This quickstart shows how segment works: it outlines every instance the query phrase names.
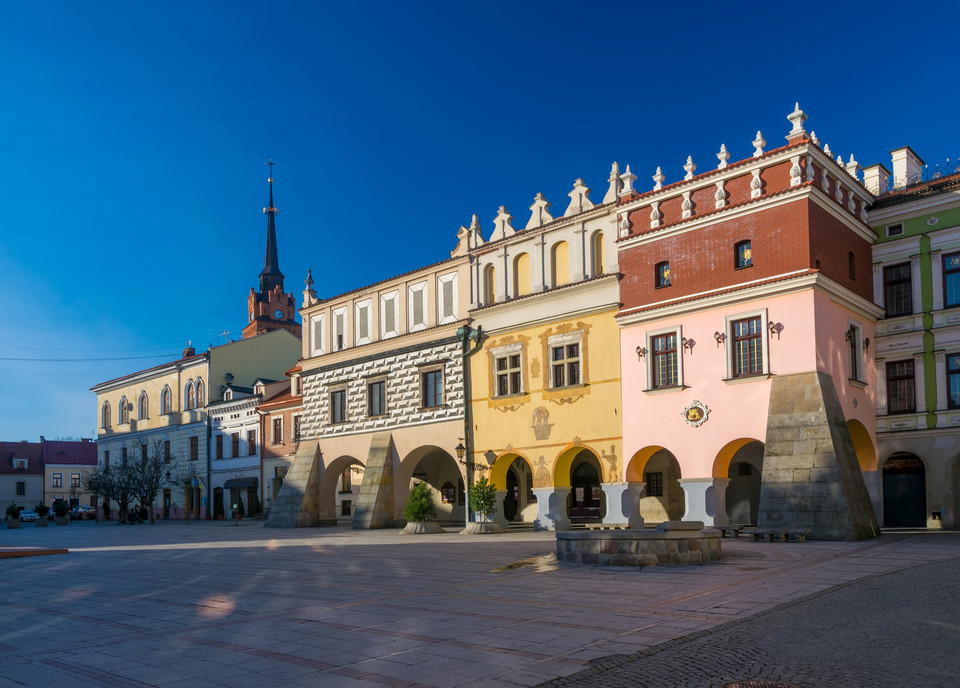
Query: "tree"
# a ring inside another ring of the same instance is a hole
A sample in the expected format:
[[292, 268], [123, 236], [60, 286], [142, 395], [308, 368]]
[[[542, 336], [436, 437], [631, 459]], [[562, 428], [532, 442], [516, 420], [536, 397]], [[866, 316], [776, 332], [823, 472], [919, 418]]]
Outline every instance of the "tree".
[[99, 523], [100, 517], [100, 496], [102, 493], [102, 488], [100, 475], [98, 471], [87, 471], [83, 473], [82, 481], [85, 486], [87, 491], [93, 494], [94, 517], [97, 523]]
[[252, 517], [261, 516], [262, 508], [258, 496], [257, 492], [252, 492], [252, 497], [250, 503], [250, 516]]
[[150, 523], [155, 523], [154, 502], [164, 487], [170, 484], [173, 478], [171, 466], [178, 459], [172, 455], [167, 459], [164, 442], [157, 438], [151, 448], [145, 443], [140, 444], [139, 461], [135, 461], [131, 467], [134, 474], [134, 478], [137, 488], [137, 496], [141, 498], [141, 504], [148, 507]]
[[434, 503], [430, 486], [424, 482], [418, 482], [410, 491], [407, 503], [404, 509], [404, 516], [408, 522], [424, 522], [436, 519], [436, 507]]
[[120, 524], [125, 522], [131, 500], [136, 496], [138, 487], [135, 480], [133, 471], [129, 463], [118, 466], [101, 466], [97, 474], [99, 476], [97, 485], [100, 493], [107, 499], [117, 502], [120, 515]]
[[490, 516], [491, 516], [497, 511], [494, 507], [496, 503], [496, 491], [493, 485], [489, 483], [485, 477], [482, 477], [470, 487], [469, 501], [469, 505], [471, 509], [478, 513], [481, 522], [488, 522]]

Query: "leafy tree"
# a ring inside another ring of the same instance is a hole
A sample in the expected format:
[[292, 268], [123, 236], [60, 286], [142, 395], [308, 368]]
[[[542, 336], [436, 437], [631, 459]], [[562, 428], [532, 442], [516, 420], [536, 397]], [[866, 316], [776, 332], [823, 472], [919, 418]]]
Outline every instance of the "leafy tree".
[[436, 518], [436, 507], [433, 500], [430, 486], [424, 482], [418, 482], [411, 490], [404, 511], [404, 516], [408, 522], [425, 522]]
[[245, 509], [242, 497], [242, 495], [238, 494], [237, 501], [237, 506], [236, 510], [238, 518], [245, 515]]
[[489, 522], [489, 517], [496, 513], [495, 505], [496, 503], [496, 491], [494, 486], [487, 481], [486, 477], [482, 477], [470, 487], [469, 501], [469, 505], [471, 509], [478, 513], [481, 522]]
[[250, 506], [250, 515], [253, 517], [259, 516], [262, 510], [258, 495], [256, 492], [253, 492], [251, 501]]

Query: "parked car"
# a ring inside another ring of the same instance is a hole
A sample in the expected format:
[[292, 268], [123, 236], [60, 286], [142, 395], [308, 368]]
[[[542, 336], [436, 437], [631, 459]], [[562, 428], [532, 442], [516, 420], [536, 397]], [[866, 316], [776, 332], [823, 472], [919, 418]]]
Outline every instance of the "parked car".
[[37, 513], [31, 509], [21, 509], [20, 514], [20, 518], [21, 522], [33, 522], [37, 521], [39, 517]]
[[76, 520], [93, 519], [95, 516], [95, 507], [87, 505], [80, 505], [70, 510], [70, 516], [71, 520]]

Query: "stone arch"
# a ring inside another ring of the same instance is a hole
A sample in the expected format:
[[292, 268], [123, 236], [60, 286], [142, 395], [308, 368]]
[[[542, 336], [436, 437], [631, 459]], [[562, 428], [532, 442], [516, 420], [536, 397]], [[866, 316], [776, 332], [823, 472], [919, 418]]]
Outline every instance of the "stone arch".
[[513, 260], [512, 288], [514, 297], [523, 296], [530, 294], [531, 288], [531, 266], [530, 255], [525, 252], [517, 255]]
[[764, 444], [758, 440], [746, 438], [733, 441], [724, 446], [720, 451], [715, 462], [715, 471], [718, 464], [726, 464], [726, 473], [721, 477], [729, 479], [724, 496], [727, 517], [730, 523], [743, 523], [756, 524], [758, 519], [764, 450]]
[[869, 433], [863, 424], [858, 420], [852, 419], [846, 422], [851, 438], [858, 462], [862, 472], [873, 471], [877, 471], [877, 455], [874, 443]]
[[518, 453], [506, 452], [498, 456], [492, 467], [490, 480], [497, 490], [496, 520], [502, 524], [512, 522], [535, 522], [539, 514], [537, 498], [533, 494], [533, 463], [526, 457]]
[[885, 527], [926, 527], [926, 467], [924, 461], [918, 456], [910, 452], [898, 452], [893, 454], [884, 461], [882, 470], [883, 492], [883, 519]]
[[644, 483], [643, 475], [645, 466], [651, 457], [659, 451], [665, 449], [661, 446], [657, 445], [651, 445], [640, 450], [635, 453], [628, 464], [626, 471], [626, 480], [630, 483]]
[[597, 522], [602, 520], [606, 513], [606, 496], [602, 489], [603, 477], [603, 470], [598, 455], [589, 449], [580, 449], [569, 462], [568, 477], [570, 488], [567, 498], [567, 514], [570, 519], [580, 522]]
[[403, 511], [409, 492], [415, 481], [425, 482], [430, 486], [434, 503], [437, 508], [437, 520], [442, 523], [452, 524], [463, 522], [465, 504], [461, 502], [460, 493], [456, 502], [452, 504], [443, 502], [441, 490], [446, 481], [456, 483], [465, 478], [462, 468], [448, 451], [433, 445], [424, 445], [414, 449], [403, 458], [396, 473], [394, 510], [397, 518], [403, 518]]
[[727, 443], [717, 454], [714, 461], [712, 471], [712, 477], [717, 478], [727, 478], [730, 468], [731, 461], [736, 453], [742, 448], [748, 444], [757, 440], [750, 438], [740, 438]]
[[[345, 497], [338, 494], [338, 488], [343, 472], [355, 466], [363, 468], [365, 463], [352, 456], [346, 455], [339, 457], [325, 465], [319, 477], [319, 525], [336, 525], [340, 514], [339, 508]], [[362, 480], [362, 473], [359, 473], [357, 479], [353, 481], [354, 493]], [[356, 504], [352, 495], [348, 498], [351, 503], [351, 507]]]
[[679, 461], [669, 450], [661, 446], [651, 445], [636, 452], [628, 465], [627, 472], [628, 486], [639, 488], [642, 485], [642, 494], [639, 498], [638, 511], [644, 521], [660, 522], [668, 520], [680, 520], [686, 509], [686, 500], [684, 492], [679, 482], [682, 476]]

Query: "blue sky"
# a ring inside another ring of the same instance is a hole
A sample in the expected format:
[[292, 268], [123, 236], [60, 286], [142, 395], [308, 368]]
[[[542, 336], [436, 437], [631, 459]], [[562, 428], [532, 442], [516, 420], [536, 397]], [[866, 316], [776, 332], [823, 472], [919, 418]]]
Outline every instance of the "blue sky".
[[300, 295], [308, 266], [322, 298], [442, 259], [454, 247], [456, 230], [477, 212], [488, 236], [501, 203], [525, 226], [534, 195], [542, 191], [559, 215], [578, 176], [602, 199], [611, 162], [629, 163], [642, 190], [659, 164], [670, 182], [680, 178], [688, 154], [703, 171], [714, 166], [721, 142], [736, 160], [749, 156], [758, 128], [773, 147], [782, 143], [795, 100], [810, 117], [805, 126], [847, 159], [852, 152], [862, 165], [889, 161], [889, 150], [910, 144], [930, 165], [960, 156], [955, 127], [959, 81], [950, 54], [960, 10], [916, 1], [889, 12], [875, 2], [870, 13], [843, 3], [765, 3], [718, 10], [714, 3], [550, 3], [92, 2], [7, 3], [0, 11], [0, 80], [5, 98], [0, 111], [0, 188], [5, 212], [0, 238], [0, 287], [9, 305], [0, 325], [0, 373], [6, 382], [0, 401], [0, 440], [94, 436], [97, 410], [91, 385], [176, 358], [188, 339], [201, 351], [246, 324], [246, 296], [263, 265], [267, 160], [273, 158], [280, 258], [286, 289]]

